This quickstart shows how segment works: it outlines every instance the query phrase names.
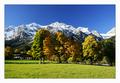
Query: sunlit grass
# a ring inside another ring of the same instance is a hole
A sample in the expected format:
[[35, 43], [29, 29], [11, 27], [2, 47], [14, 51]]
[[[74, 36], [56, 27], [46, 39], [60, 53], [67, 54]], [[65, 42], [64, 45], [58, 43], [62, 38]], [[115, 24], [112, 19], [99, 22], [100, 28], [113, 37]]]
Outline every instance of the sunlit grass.
[[5, 64], [5, 78], [115, 78], [115, 67], [103, 66], [86, 65], [75, 64]]

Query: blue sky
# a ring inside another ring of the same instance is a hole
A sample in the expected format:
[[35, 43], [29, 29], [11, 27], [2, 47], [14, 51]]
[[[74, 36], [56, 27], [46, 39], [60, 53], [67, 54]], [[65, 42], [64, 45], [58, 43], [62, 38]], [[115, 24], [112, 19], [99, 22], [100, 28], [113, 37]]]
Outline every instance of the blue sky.
[[49, 24], [53, 22], [60, 21], [58, 22], [63, 22], [67, 24], [73, 25], [75, 27], [80, 27], [78, 26], [84, 27], [88, 27], [90, 31], [91, 30], [96, 30], [101, 33], [105, 33], [111, 29], [111, 28], [115, 27], [115, 5], [5, 5], [5, 27], [8, 27], [10, 25], [14, 25], [16, 26], [22, 24], [28, 24], [33, 22], [37, 23], [41, 25], [44, 25]]

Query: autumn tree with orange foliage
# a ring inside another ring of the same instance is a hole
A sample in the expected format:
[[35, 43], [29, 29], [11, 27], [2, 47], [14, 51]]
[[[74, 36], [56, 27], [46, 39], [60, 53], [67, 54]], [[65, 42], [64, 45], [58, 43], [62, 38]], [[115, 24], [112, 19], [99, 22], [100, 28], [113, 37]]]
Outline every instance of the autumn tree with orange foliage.
[[54, 45], [52, 43], [51, 35], [49, 34], [45, 39], [43, 42], [43, 51], [45, 56], [46, 54], [47, 59], [50, 60], [51, 60], [51, 59], [54, 54]]

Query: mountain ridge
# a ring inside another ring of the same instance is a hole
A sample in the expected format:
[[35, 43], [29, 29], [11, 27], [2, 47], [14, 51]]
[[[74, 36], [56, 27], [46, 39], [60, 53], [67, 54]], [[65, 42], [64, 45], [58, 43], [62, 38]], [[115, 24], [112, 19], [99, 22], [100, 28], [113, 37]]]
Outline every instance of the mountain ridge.
[[106, 34], [101, 34], [105, 40], [106, 39], [107, 39], [112, 37], [116, 35], [115, 33], [116, 29], [114, 26], [113, 28], [109, 30]]
[[22, 30], [23, 32], [28, 31], [25, 33], [27, 33], [32, 36], [33, 35], [34, 35], [37, 30], [41, 28], [47, 29], [48, 30], [54, 33], [58, 31], [63, 31], [64, 33], [64, 30], [67, 34], [67, 31], [72, 33], [75, 34], [79, 33], [81, 31], [86, 34], [89, 35], [89, 34], [93, 34], [99, 37], [101, 36], [100, 33], [96, 32], [98, 31], [95, 32], [96, 34], [93, 33], [93, 31], [89, 31], [88, 28], [82, 27], [78, 27], [76, 28], [71, 25], [65, 24], [66, 23], [55, 22], [48, 25], [43, 26], [38, 24], [34, 22], [29, 24], [24, 25], [20, 25], [15, 27], [16, 26], [10, 26], [7, 28], [5, 28], [5, 36], [6, 34], [5, 39], [7, 40], [11, 40], [11, 39], [16, 37], [14, 36], [20, 35], [16, 33], [20, 33]]
[[74, 40], [74, 41], [78, 41], [83, 42], [86, 36], [87, 37], [89, 35], [93, 35], [96, 39], [98, 41], [103, 39], [103, 37], [100, 33], [95, 30], [89, 31], [90, 30], [86, 27], [80, 27], [76, 28], [71, 25], [66, 25], [68, 24], [57, 22], [53, 22], [55, 23], [50, 23], [52, 24], [42, 26], [42, 25], [36, 23], [32, 23], [24, 25], [14, 26], [9, 26], [9, 27], [5, 29], [5, 44], [7, 45], [11, 45], [15, 47], [25, 44], [31, 44], [32, 40], [33, 42], [34, 36], [37, 30], [41, 29], [45, 29], [49, 31], [51, 32], [49, 33], [54, 33], [59, 31], [62, 32], [64, 32], [62, 33], [66, 35], [64, 36], [66, 36]]

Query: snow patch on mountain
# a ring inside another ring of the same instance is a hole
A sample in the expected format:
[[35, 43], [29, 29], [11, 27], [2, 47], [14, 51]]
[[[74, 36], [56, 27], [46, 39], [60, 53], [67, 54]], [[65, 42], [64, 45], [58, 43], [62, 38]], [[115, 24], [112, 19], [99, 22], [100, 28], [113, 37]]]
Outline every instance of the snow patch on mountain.
[[75, 30], [82, 31], [84, 33], [88, 34], [92, 33], [87, 29], [89, 28], [79, 27]]
[[96, 36], [101, 38], [102, 36], [95, 30], [94, 30], [90, 32], [92, 33], [92, 34]]
[[115, 32], [116, 28], [114, 27], [105, 34], [101, 34], [105, 40], [106, 39], [113, 37], [114, 35], [115, 37]]
[[109, 31], [108, 30], [107, 34], [111, 34], [115, 35], [115, 29], [116, 31], [115, 27], [113, 28]]

